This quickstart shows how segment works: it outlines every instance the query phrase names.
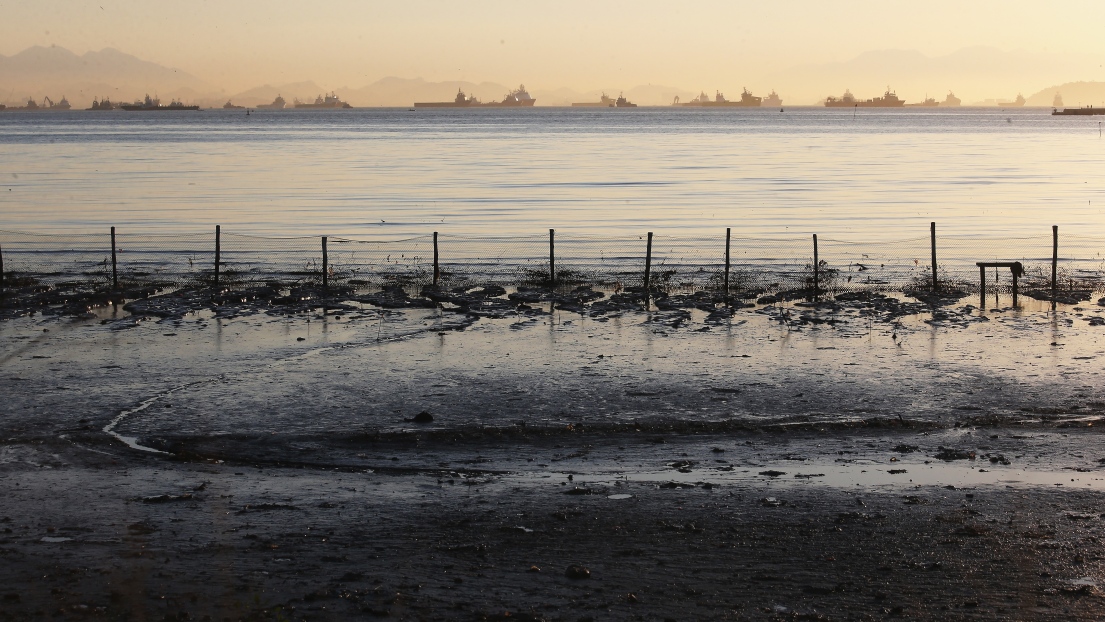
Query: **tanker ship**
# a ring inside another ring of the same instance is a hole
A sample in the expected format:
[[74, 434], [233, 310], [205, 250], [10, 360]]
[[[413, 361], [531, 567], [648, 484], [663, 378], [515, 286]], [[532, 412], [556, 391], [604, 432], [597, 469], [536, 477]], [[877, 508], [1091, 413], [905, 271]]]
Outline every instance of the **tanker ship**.
[[885, 108], [904, 107], [905, 101], [899, 98], [888, 88], [883, 97], [869, 99], [861, 101], [856, 99], [851, 93], [850, 90], [846, 90], [843, 96], [839, 99], [830, 95], [823, 104], [827, 107], [874, 107]]
[[697, 97], [688, 102], [680, 103], [678, 96], [673, 102], [673, 105], [680, 105], [686, 107], [758, 107], [762, 105], [763, 98], [752, 95], [747, 89], [743, 89], [740, 101], [730, 101], [725, 98], [723, 94], [717, 91], [713, 100], [708, 97], [704, 91]]
[[300, 102], [297, 98], [294, 102], [294, 109], [349, 109], [353, 107], [349, 104], [344, 102], [337, 96], [335, 92], [333, 92], [324, 96], [322, 95], [317, 96], [314, 103], [308, 103]]

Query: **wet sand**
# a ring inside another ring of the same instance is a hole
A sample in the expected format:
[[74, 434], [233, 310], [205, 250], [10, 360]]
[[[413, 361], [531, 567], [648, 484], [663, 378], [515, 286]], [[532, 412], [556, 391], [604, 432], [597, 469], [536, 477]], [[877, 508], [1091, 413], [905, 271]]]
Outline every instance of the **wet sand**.
[[1104, 466], [1099, 431], [1105, 406], [1099, 375], [1104, 354], [1100, 307], [1021, 310], [884, 318], [835, 310], [833, 323], [796, 320], [817, 310], [758, 306], [718, 324], [703, 313], [628, 312], [602, 319], [552, 308], [492, 319], [426, 309], [282, 315], [198, 313], [159, 322], [99, 310], [96, 318], [17, 318], [0, 323], [0, 380], [6, 388], [0, 434], [0, 619], [324, 619], [382, 617], [398, 619], [675, 619], [1100, 619]]

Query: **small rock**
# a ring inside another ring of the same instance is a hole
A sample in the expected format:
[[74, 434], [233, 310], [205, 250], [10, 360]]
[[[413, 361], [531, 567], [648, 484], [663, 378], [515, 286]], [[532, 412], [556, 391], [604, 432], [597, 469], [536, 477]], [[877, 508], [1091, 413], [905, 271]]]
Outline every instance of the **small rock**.
[[573, 564], [568, 566], [565, 572], [565, 576], [570, 579], [576, 580], [585, 579], [590, 579], [591, 573], [589, 569], [582, 565], [577, 564]]
[[412, 422], [417, 423], [430, 423], [434, 421], [433, 415], [427, 411], [422, 411], [409, 420]]

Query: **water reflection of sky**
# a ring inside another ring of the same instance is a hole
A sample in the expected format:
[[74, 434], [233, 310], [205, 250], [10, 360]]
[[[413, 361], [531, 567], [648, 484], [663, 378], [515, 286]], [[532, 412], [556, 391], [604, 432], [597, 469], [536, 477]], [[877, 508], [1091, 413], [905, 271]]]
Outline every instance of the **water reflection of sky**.
[[1052, 118], [1045, 109], [985, 110], [848, 111], [816, 109], [733, 111], [676, 111], [661, 108], [630, 111], [410, 111], [399, 109], [243, 115], [221, 111], [144, 115], [121, 113], [0, 114], [0, 208], [6, 229], [75, 231], [109, 225], [142, 230], [204, 230], [219, 222], [225, 231], [396, 237], [438, 230], [454, 234], [537, 234], [551, 227], [567, 233], [626, 235], [651, 229], [665, 235], [708, 236], [732, 226], [736, 235], [765, 236], [821, 234], [851, 240], [899, 240], [926, 236], [929, 221], [937, 220], [944, 234], [1048, 237], [1052, 223], [1086, 235], [1101, 235], [1103, 140], [1095, 120]]

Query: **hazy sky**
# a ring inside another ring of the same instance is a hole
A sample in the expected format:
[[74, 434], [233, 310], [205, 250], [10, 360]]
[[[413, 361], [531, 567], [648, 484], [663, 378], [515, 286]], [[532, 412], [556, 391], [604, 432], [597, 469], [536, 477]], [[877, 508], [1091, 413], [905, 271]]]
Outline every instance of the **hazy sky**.
[[[868, 50], [898, 48], [938, 55], [977, 45], [1086, 58], [1086, 67], [1097, 68], [1105, 57], [1105, 1], [1071, 0], [1058, 4], [1011, 0], [925, 0], [911, 3], [897, 0], [783, 0], [779, 1], [559, 0], [555, 2], [475, 1], [229, 0], [146, 1], [92, 0], [0, 0], [0, 53], [10, 55], [32, 45], [59, 45], [78, 53], [109, 47], [190, 72], [230, 91], [260, 84], [312, 79], [325, 86], [361, 86], [385, 76], [525, 83], [532, 87], [589, 89], [610, 85], [665, 84], [695, 87], [746, 82], [794, 65], [846, 60]], [[1080, 78], [1105, 79], [1103, 71]]]

